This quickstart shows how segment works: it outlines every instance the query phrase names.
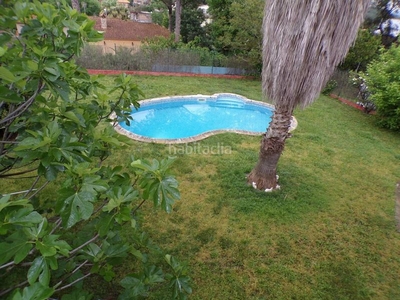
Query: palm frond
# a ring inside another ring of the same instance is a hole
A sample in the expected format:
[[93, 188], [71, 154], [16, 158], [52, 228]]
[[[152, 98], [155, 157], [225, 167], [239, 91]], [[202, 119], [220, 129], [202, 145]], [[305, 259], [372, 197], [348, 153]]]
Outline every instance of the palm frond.
[[312, 103], [317, 97], [329, 79], [335, 68], [344, 58], [355, 39], [371, 0], [266, 0], [263, 24], [263, 93], [277, 105], [282, 106], [291, 111], [297, 106], [304, 107]]

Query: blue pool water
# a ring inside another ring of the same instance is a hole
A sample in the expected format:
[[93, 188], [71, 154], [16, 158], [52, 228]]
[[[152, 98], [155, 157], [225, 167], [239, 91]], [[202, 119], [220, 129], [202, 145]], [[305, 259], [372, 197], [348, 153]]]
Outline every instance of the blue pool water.
[[194, 137], [206, 133], [216, 131], [227, 131], [244, 132], [256, 134], [265, 132], [271, 120], [273, 111], [273, 107], [267, 104], [247, 99], [243, 97], [233, 94], [217, 94], [210, 96], [196, 95], [162, 98], [150, 100], [142, 101], [140, 108], [136, 111], [134, 108], [131, 114], [132, 118], [129, 125], [121, 121], [120, 125], [124, 129], [136, 135], [153, 139], [182, 139]]

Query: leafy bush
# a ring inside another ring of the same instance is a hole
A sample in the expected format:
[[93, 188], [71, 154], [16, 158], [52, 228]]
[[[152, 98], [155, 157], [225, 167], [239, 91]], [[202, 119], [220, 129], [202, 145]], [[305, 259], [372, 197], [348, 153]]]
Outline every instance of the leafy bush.
[[379, 124], [384, 127], [394, 130], [400, 130], [400, 80], [400, 48], [396, 47], [392, 47], [387, 51], [383, 52], [378, 59], [368, 65], [366, 73], [362, 76], [365, 78], [368, 89], [371, 94], [370, 98], [377, 108], [377, 114], [379, 118]]
[[328, 95], [336, 88], [338, 84], [336, 80], [329, 80], [325, 87], [322, 91], [322, 94], [327, 95]]
[[[0, 6], [0, 98], [0, 174], [2, 191], [0, 201], [0, 297], [10, 299], [48, 299], [52, 297], [67, 299], [90, 299], [82, 283], [94, 277], [97, 285], [111, 281], [121, 299], [130, 299], [148, 295], [155, 286], [163, 283], [172, 287], [171, 298], [185, 298], [191, 291], [185, 267], [169, 255], [162, 253], [163, 261], [159, 261], [160, 251], [154, 255], [152, 242], [140, 226], [139, 210], [144, 201], [149, 201], [166, 212], [170, 212], [174, 201], [179, 199], [178, 183], [168, 170], [174, 159], [151, 160], [130, 158], [123, 166], [108, 160], [113, 151], [125, 146], [128, 141], [110, 126], [110, 122], [129, 121], [131, 106], [138, 107], [138, 100], [142, 93], [131, 77], [123, 74], [115, 78], [113, 85], [107, 88], [75, 63], [73, 58], [79, 55], [85, 42], [102, 41], [102, 35], [93, 29], [94, 22], [67, 6], [60, 9], [46, 3], [18, 1], [12, 7]], [[21, 32], [16, 34], [17, 21], [23, 24]], [[126, 264], [127, 260], [136, 267], [130, 269]], [[18, 184], [11, 183], [18, 179]]]
[[82, 55], [76, 58], [77, 63], [83, 67], [91, 69], [133, 70], [142, 71], [151, 71], [154, 65], [195, 66], [204, 66], [227, 67], [247, 70], [249, 74], [253, 68], [247, 61], [237, 57], [227, 57], [215, 51], [211, 51], [207, 48], [196, 46], [194, 42], [190, 42], [186, 44], [181, 42], [177, 43], [171, 38], [157, 38], [146, 41], [139, 49], [131, 47], [118, 47], [114, 49], [114, 54], [102, 54], [102, 46], [87, 45], [83, 50]]
[[[86, 13], [87, 15], [92, 16], [98, 16], [100, 12], [101, 8], [100, 3], [98, 0], [85, 0], [80, 2], [81, 4], [81, 11]], [[86, 4], [86, 8], [83, 7], [83, 2], [87, 3]]]
[[363, 29], [358, 32], [357, 38], [353, 47], [349, 49], [349, 51], [343, 63], [339, 66], [340, 69], [357, 71], [365, 71], [367, 64], [377, 57], [379, 54], [379, 50], [381, 47], [380, 37], [372, 34], [367, 30]]
[[[101, 9], [101, 8], [100, 4], [98, 0], [83, 0], [85, 1], [80, 1], [80, 6], [81, 12], [83, 12], [89, 16], [98, 16]], [[57, 8], [60, 9], [63, 7], [61, 5], [62, 1], [60, 0], [40, 0], [41, 4], [45, 2], [52, 5]], [[66, 3], [71, 7], [72, 7], [71, 0], [66, 0]], [[85, 5], [87, 6], [85, 8], [84, 4]]]

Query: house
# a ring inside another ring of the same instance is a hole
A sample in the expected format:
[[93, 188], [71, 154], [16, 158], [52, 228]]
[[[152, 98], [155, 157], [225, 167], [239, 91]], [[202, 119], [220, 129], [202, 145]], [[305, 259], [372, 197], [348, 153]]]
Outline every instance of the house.
[[117, 6], [118, 5], [128, 8], [130, 3], [130, 1], [128, 0], [118, 0], [117, 2]]
[[140, 5], [138, 6], [143, 5], [149, 5], [151, 2], [151, 0], [133, 0], [133, 4], [134, 6], [136, 5]]
[[127, 47], [137, 49], [139, 48], [144, 40], [156, 37], [169, 37], [171, 33], [165, 28], [157, 24], [142, 22], [137, 22], [129, 20], [123, 20], [116, 18], [111, 18], [91, 17], [91, 19], [95, 21], [95, 29], [104, 33], [104, 40], [99, 42], [93, 43], [92, 44], [101, 46], [103, 49], [103, 53], [115, 53], [115, 49], [119, 47]]
[[140, 12], [131, 12], [131, 20], [138, 22], [147, 23], [152, 23], [152, 16], [151, 12], [148, 12], [142, 11]]

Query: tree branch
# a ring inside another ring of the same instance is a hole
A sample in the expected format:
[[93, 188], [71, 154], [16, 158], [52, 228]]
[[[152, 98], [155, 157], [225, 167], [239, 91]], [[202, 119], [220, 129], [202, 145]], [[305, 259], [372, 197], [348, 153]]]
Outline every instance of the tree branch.
[[6, 123], [12, 121], [23, 113], [31, 105], [39, 94], [44, 88], [46, 86], [42, 83], [39, 83], [39, 85], [32, 96], [30, 98], [11, 113], [1, 120], [0, 119], [0, 124]]
[[[89, 261], [87, 260], [84, 261], [84, 262], [77, 267], [66, 277], [57, 283], [54, 287], [55, 288], [56, 288], [61, 285], [63, 281], [71, 276], [75, 273], [81, 268]], [[55, 290], [57, 291], [61, 290], [65, 287], [60, 287], [62, 288]]]
[[80, 246], [76, 248], [69, 252], [71, 253], [68, 254], [72, 255], [75, 254], [75, 253], [83, 248], [87, 245], [96, 240], [99, 236], [99, 234], [96, 234], [93, 238], [89, 240]]
[[35, 168], [31, 169], [19, 172], [8, 174], [1, 175], [1, 178], [9, 177], [14, 176], [26, 174], [32, 172], [36, 170], [38, 168]]
[[0, 297], [5, 295], [7, 294], [16, 288], [26, 285], [28, 282], [29, 281], [25, 281], [21, 283], [20, 283], [17, 285], [6, 290], [0, 292]]
[[13, 266], [15, 264], [14, 261], [11, 261], [11, 262], [4, 264], [0, 266], [0, 269], [6, 268], [10, 266]]
[[145, 203], [146, 199], [142, 200], [142, 201], [131, 213], [133, 216], [139, 208]]
[[77, 279], [69, 284], [66, 285], [60, 288], [55, 290], [55, 292], [57, 292], [70, 287], [74, 285], [76, 283], [90, 276], [91, 275], [93, 274], [90, 273], [85, 274], [83, 277]]
[[[51, 181], [46, 181], [40, 188], [36, 189], [36, 190], [31, 196], [30, 195], [28, 199], [31, 199], [32, 198], [46, 187], [50, 182]], [[31, 192], [32, 191], [34, 186], [33, 184], [32, 188]]]

